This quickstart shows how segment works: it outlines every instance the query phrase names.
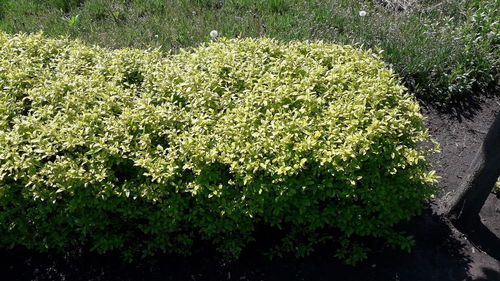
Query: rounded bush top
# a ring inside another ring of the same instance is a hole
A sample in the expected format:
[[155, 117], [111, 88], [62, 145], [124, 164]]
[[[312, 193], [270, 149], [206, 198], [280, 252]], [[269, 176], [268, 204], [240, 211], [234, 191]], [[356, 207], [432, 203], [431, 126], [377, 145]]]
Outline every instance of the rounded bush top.
[[173, 63], [182, 69], [175, 71], [182, 81], [173, 85], [171, 91], [182, 98], [181, 109], [198, 118], [192, 119], [191, 130], [184, 131], [180, 148], [183, 155], [190, 155], [193, 167], [197, 167], [197, 163], [218, 162], [228, 165], [231, 171], [250, 181], [255, 174], [263, 173], [277, 182], [311, 167], [321, 167], [333, 173], [339, 173], [339, 169], [346, 175], [352, 173], [360, 165], [350, 160], [366, 156], [368, 151], [383, 154], [382, 143], [396, 140], [406, 142], [421, 141], [427, 138], [418, 106], [376, 54], [346, 46], [334, 45], [321, 42], [293, 42], [285, 43], [269, 39], [222, 39], [195, 49], [184, 51], [172, 58]]
[[[78, 41], [48, 39], [41, 35], [9, 35], [0, 32], [0, 174], [0, 210], [14, 201], [52, 203], [39, 208], [30, 208], [32, 215], [4, 216], [0, 225], [11, 225], [12, 218], [20, 228], [9, 229], [12, 239], [28, 245], [39, 245], [41, 240], [31, 234], [49, 232], [51, 224], [66, 238], [44, 238], [42, 247], [54, 247], [74, 235], [92, 240], [96, 248], [104, 251], [125, 246], [166, 249], [165, 233], [193, 233], [185, 228], [190, 225], [201, 237], [212, 240], [233, 252], [246, 243], [255, 223], [297, 225], [290, 235], [326, 227], [334, 227], [346, 235], [385, 237], [397, 241], [388, 229], [394, 224], [418, 212], [423, 199], [430, 194], [429, 184], [435, 177], [427, 173], [426, 150], [417, 144], [429, 138], [418, 105], [376, 54], [351, 47], [318, 42], [282, 42], [270, 39], [218, 39], [198, 47], [166, 55], [157, 50], [111, 50], [87, 46]], [[113, 232], [121, 222], [102, 220], [110, 211], [119, 214], [125, 227], [118, 232]], [[139, 229], [153, 238], [129, 242]], [[29, 231], [37, 220], [47, 228]], [[135, 218], [140, 221], [133, 230], [127, 222]], [[55, 214], [60, 214], [59, 220], [50, 220]], [[309, 239], [323, 240], [311, 234]], [[190, 240], [184, 236], [176, 242]]]

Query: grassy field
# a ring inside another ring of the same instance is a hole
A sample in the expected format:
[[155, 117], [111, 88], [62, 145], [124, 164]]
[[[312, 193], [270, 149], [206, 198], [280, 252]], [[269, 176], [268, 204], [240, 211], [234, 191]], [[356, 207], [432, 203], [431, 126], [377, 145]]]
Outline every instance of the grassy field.
[[[347, 0], [324, 1], [316, 0], [92, 0], [1, 0], [0, 5], [0, 29], [10, 33], [43, 31], [50, 36], [68, 36], [81, 39], [89, 43], [114, 48], [128, 47], [147, 48], [161, 48], [166, 51], [197, 45], [209, 40], [209, 32], [214, 29], [223, 37], [269, 37], [284, 40], [322, 40], [339, 43], [361, 45], [366, 48], [382, 49], [386, 61], [403, 79], [407, 87], [421, 98], [432, 100], [446, 100], [458, 98], [475, 93], [489, 91], [499, 84], [500, 50], [500, 25], [499, 20], [500, 0], [379, 0], [369, 1]], [[367, 16], [360, 16], [360, 11], [365, 11]]]

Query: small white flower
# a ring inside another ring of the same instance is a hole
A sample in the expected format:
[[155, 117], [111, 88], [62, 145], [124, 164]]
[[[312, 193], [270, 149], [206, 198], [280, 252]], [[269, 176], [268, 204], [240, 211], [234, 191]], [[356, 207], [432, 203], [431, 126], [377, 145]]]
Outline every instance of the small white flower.
[[211, 38], [216, 38], [218, 36], [218, 32], [216, 30], [212, 30], [210, 33]]
[[364, 17], [367, 15], [367, 12], [362, 10], [362, 11], [359, 12], [359, 16]]
[[157, 34], [155, 34], [154, 37], [157, 38], [160, 36]]

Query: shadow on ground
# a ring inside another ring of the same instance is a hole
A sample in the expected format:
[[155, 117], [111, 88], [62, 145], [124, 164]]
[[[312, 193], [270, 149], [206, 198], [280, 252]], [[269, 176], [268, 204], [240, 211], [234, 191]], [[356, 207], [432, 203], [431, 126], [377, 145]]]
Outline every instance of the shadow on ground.
[[483, 268], [482, 270], [485, 277], [481, 277], [476, 279], [473, 279], [473, 281], [485, 281], [500, 280], [500, 272], [496, 271], [492, 269], [487, 268]]
[[475, 118], [477, 114], [481, 114], [484, 107], [490, 107], [485, 103], [492, 100], [496, 100], [500, 92], [500, 87], [496, 87], [498, 88], [493, 89], [488, 93], [484, 93], [480, 95], [469, 95], [456, 100], [451, 100], [439, 102], [430, 102], [420, 99], [419, 98], [419, 103], [424, 107], [433, 109], [441, 115], [454, 120], [458, 122], [462, 122], [466, 120], [471, 120]]
[[[398, 227], [415, 236], [416, 246], [410, 254], [398, 250], [380, 249], [371, 254], [369, 260], [357, 267], [343, 265], [331, 255], [332, 249], [326, 246], [318, 250], [314, 255], [302, 260], [284, 259], [269, 261], [256, 252], [248, 251], [238, 262], [226, 263], [207, 251], [200, 251], [191, 258], [186, 258], [167, 256], [156, 257], [141, 264], [128, 264], [120, 261], [117, 256], [109, 255], [100, 256], [80, 250], [71, 251], [63, 255], [41, 254], [21, 248], [0, 251], [0, 273], [3, 280], [177, 280], [257, 280], [311, 280], [382, 281], [441, 281], [472, 280], [468, 275], [470, 259], [464, 253], [465, 245], [455, 238], [447, 223], [428, 208], [422, 215]], [[484, 274], [489, 279], [477, 279], [474, 281], [487, 280], [498, 280], [499, 272], [489, 269], [484, 269]]]
[[[500, 239], [486, 226], [481, 222], [479, 218], [478, 219], [472, 230], [468, 229], [463, 231], [467, 236], [469, 240], [474, 246], [487, 254], [491, 257], [499, 261], [500, 261]], [[500, 279], [494, 279], [499, 281]]]

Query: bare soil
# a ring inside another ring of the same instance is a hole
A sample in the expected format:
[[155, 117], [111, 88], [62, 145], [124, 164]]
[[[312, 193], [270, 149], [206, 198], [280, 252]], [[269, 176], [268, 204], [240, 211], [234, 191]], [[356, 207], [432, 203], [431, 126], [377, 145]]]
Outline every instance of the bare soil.
[[256, 252], [249, 251], [237, 262], [227, 263], [206, 251], [201, 251], [190, 258], [171, 257], [157, 257], [139, 264], [122, 263], [115, 255], [98, 255], [80, 249], [68, 252], [63, 255], [51, 253], [43, 254], [20, 248], [0, 251], [0, 280], [194, 280], [253, 280], [258, 281], [291, 280], [394, 281], [500, 281], [500, 248], [488, 249], [487, 253], [482, 250], [481, 241], [487, 238], [499, 240], [500, 234], [500, 200], [495, 194], [491, 194], [481, 212], [481, 219], [485, 230], [474, 237], [467, 237], [460, 233], [443, 218], [442, 212], [448, 198], [458, 187], [496, 114], [500, 113], [500, 97], [480, 97], [444, 108], [422, 103], [422, 112], [427, 118], [426, 123], [432, 135], [441, 144], [441, 153], [433, 155], [431, 159], [439, 177], [439, 190], [436, 197], [429, 202], [428, 206], [421, 215], [399, 226], [403, 230], [415, 236], [416, 245], [411, 253], [383, 248], [374, 251], [366, 262], [356, 267], [343, 265], [333, 257], [328, 246], [318, 250], [314, 255], [302, 260], [291, 259], [267, 260]]

